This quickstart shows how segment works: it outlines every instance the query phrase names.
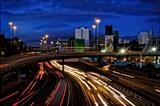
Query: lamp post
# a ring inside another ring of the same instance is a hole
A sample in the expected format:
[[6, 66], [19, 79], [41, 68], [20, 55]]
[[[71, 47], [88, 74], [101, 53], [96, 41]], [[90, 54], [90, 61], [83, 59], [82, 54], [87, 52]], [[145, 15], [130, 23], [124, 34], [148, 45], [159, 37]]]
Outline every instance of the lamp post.
[[49, 42], [52, 44], [50, 45], [53, 45], [53, 41]]
[[52, 41], [50, 42], [51, 46], [51, 50], [52, 52], [53, 43], [55, 42]]
[[142, 68], [142, 53], [140, 53], [140, 68]]
[[126, 52], [126, 49], [122, 48], [124, 49], [120, 49], [120, 53], [123, 54]]
[[[157, 47], [152, 47], [151, 50], [151, 52], [156, 53], [157, 51]], [[156, 63], [157, 65], [158, 56], [156, 56]]]
[[17, 26], [13, 26], [14, 36], [14, 40], [16, 35]]
[[47, 50], [47, 46], [49, 35], [48, 34], [44, 35], [44, 36], [43, 40], [44, 38], [44, 43], [46, 47], [46, 52]]
[[151, 52], [156, 52], [157, 48], [156, 47], [152, 47], [151, 50]]
[[97, 50], [98, 48], [98, 43], [99, 31], [99, 24], [101, 21], [98, 17], [97, 19], [96, 17], [95, 22], [97, 26]]
[[8, 24], [10, 28], [10, 33], [12, 30], [13, 26], [13, 22], [9, 22]]
[[92, 25], [93, 31], [93, 47], [95, 47], [95, 34], [96, 36], [95, 31], [96, 25], [94, 24]]
[[47, 33], [44, 37], [45, 37], [46, 43], [47, 44], [49, 36]]
[[[119, 52], [122, 56], [123, 55], [126, 53], [126, 49], [125, 48], [121, 48]], [[123, 61], [125, 57], [126, 56], [124, 56]], [[121, 56], [121, 58], [122, 58], [122, 57]]]

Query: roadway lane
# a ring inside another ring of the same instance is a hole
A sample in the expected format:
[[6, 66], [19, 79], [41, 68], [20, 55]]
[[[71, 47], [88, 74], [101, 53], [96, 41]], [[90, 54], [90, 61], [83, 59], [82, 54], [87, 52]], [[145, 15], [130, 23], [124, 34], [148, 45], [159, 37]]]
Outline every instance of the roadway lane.
[[[71, 80], [67, 77], [66, 77], [65, 73], [61, 72], [53, 67], [47, 62], [44, 62], [44, 69], [47, 75], [47, 81], [46, 83], [40, 91], [38, 92], [31, 98], [26, 102], [21, 105], [27, 106], [26, 105], [36, 106], [39, 105], [44, 105], [51, 106], [49, 105], [58, 106], [65, 106], [63, 105], [69, 106], [73, 106], [81, 104], [83, 104], [79, 102], [83, 102], [82, 99], [78, 100], [77, 98], [79, 98], [78, 95], [75, 99], [75, 94], [77, 94], [82, 91], [77, 88], [76, 87], [72, 80]], [[81, 106], [85, 106], [87, 105], [83, 105]]]
[[[19, 91], [16, 91], [7, 96], [2, 99], [1, 98], [1, 102], [4, 106], [7, 105], [19, 106], [18, 105], [24, 106], [28, 105], [32, 106], [43, 105], [52, 105], [65, 106], [63, 105], [69, 106], [73, 106], [77, 105], [86, 106], [86, 103], [84, 99], [84, 95], [81, 92], [80, 86], [76, 84], [74, 80], [71, 80], [71, 78], [66, 77], [65, 73], [61, 72], [55, 68], [51, 66], [48, 62], [43, 62], [45, 63], [39, 63], [39, 70], [33, 79], [26, 85], [22, 87], [21, 87]], [[8, 100], [11, 102], [7, 103], [7, 101]]]
[[[64, 71], [74, 78], [80, 85], [83, 90], [83, 92], [85, 96], [86, 100], [88, 104], [86, 105], [97, 105], [95, 106], [101, 105], [99, 106], [103, 105], [107, 106], [108, 105], [122, 105], [126, 106], [128, 105], [132, 105], [134, 106], [134, 102], [133, 104], [130, 100], [128, 100], [126, 96], [119, 91], [112, 87], [106, 83], [106, 80], [107, 79], [107, 81], [111, 81], [112, 80], [108, 79], [105, 77], [100, 77], [102, 76], [99, 74], [91, 72], [89, 73], [83, 72], [75, 68], [65, 65], [65, 69]], [[61, 70], [62, 68], [62, 66], [55, 61], [51, 61], [51, 64], [55, 67], [56, 67]], [[102, 78], [104, 79], [102, 80], [101, 78]], [[94, 76], [97, 75], [99, 76]]]
[[[40, 64], [40, 68], [41, 67], [39, 71], [37, 73], [32, 80], [29, 80], [29, 82], [23, 82], [25, 83], [18, 85], [20, 86], [16, 86], [18, 87], [17, 90], [15, 89], [17, 91], [12, 92], [6, 96], [4, 95], [0, 101], [3, 105], [12, 105], [10, 104], [14, 105], [18, 105], [22, 103], [33, 95], [35, 93], [33, 93], [35, 89], [38, 84], [39, 83], [43, 83], [45, 81], [45, 77], [46, 77], [42, 67], [42, 64]], [[33, 72], [32, 73], [33, 75]], [[7, 102], [8, 101], [10, 102]]]
[[48, 63], [46, 61], [46, 65], [51, 68], [49, 76], [52, 73], [56, 73], [58, 78], [58, 82], [57, 82], [55, 87], [47, 98], [45, 102], [45, 105], [54, 105], [52, 106], [56, 105], [60, 106], [64, 105], [69, 106], [75, 106], [77, 105], [86, 106], [86, 104], [84, 100], [84, 97], [81, 92], [81, 89], [78, 88], [80, 88], [74, 80], [71, 80], [71, 78], [68, 78], [64, 72], [60, 72], [59, 69], [55, 68]]
[[[87, 64], [88, 67], [91, 67], [97, 72], [107, 76], [111, 78], [113, 80], [112, 82], [116, 82], [114, 84], [112, 83], [112, 87], [113, 86], [117, 83], [121, 85], [120, 89], [121, 88], [124, 89], [124, 93], [125, 91], [127, 95], [131, 97], [133, 101], [137, 100], [137, 104], [141, 104], [142, 103], [146, 105], [158, 104], [160, 103], [159, 99], [160, 97], [157, 95], [160, 95], [160, 84], [159, 80], [152, 80], [140, 75], [134, 75], [132, 71], [132, 73], [130, 73], [131, 69], [130, 71], [124, 70], [119, 70], [122, 68], [117, 69], [110, 67], [112, 69], [116, 69], [114, 70], [109, 70], [108, 65], [107, 67], [102, 69], [102, 68], [93, 67], [91, 65]], [[119, 86], [115, 86], [115, 87], [119, 88]]]

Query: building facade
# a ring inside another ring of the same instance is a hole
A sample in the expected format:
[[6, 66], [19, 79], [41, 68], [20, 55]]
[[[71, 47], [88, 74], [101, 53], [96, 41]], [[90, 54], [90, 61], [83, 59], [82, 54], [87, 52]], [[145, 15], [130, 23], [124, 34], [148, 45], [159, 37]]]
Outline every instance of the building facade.
[[140, 32], [138, 35], [138, 42], [140, 45], [143, 44], [149, 44], [150, 40], [151, 42], [151, 37], [149, 32]]
[[81, 27], [83, 28], [75, 29], [75, 39], [84, 39], [85, 45], [85, 47], [89, 47], [90, 45], [90, 30], [86, 28], [85, 28]]
[[105, 28], [105, 40], [104, 38], [105, 42], [105, 48], [106, 52], [118, 51], [116, 50], [118, 50], [119, 40], [119, 31], [113, 31], [113, 29], [112, 25], [106, 25]]

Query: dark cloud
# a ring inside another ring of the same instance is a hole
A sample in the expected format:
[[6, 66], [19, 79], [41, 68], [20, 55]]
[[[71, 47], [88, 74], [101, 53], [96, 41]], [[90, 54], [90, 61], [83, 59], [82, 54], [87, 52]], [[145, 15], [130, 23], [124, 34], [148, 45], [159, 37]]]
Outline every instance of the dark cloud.
[[[124, 34], [133, 33], [138, 33], [136, 32], [131, 32], [132, 30], [134, 31], [142, 29], [148, 29], [150, 28], [146, 28], [146, 24], [149, 25], [153, 26], [152, 24], [158, 23], [159, 22], [159, 18], [160, 12], [158, 5], [160, 1], [160, 0], [1, 0], [1, 15], [3, 23], [2, 24], [3, 29], [7, 29], [7, 22], [13, 20], [19, 28], [19, 34], [25, 35], [26, 38], [29, 33], [31, 33], [37, 35], [36, 37], [42, 33], [48, 32], [56, 34], [58, 33], [58, 31], [64, 34], [64, 35], [71, 34], [74, 32], [74, 28], [84, 26], [90, 27], [93, 22], [94, 22], [94, 18], [97, 17], [101, 18], [102, 20], [100, 28], [101, 33], [103, 33], [103, 29], [105, 24], [111, 24], [115, 25], [117, 29], [121, 29], [120, 32], [121, 30]], [[136, 29], [131, 28], [127, 26], [130, 20], [132, 20], [132, 24], [134, 24], [135, 28]], [[142, 23], [142, 26], [138, 26], [136, 30], [137, 24], [134, 23]], [[128, 30], [124, 30], [126, 29], [126, 26]], [[122, 24], [125, 23], [127, 24]]]
[[42, 0], [4, 0], [2, 6], [3, 9], [11, 10], [13, 11], [22, 13], [23, 12], [28, 13], [26, 12], [31, 12], [31, 10], [35, 12], [43, 11], [47, 11], [49, 10], [54, 12], [56, 10], [60, 10], [60, 11], [64, 9], [73, 12], [70, 10], [75, 10], [85, 12], [83, 11], [92, 12], [104, 12], [106, 13], [111, 12], [119, 14], [138, 15], [151, 15], [160, 14], [158, 10], [158, 5], [157, 5], [159, 0], [122, 0], [124, 1], [120, 0], [78, 0], [80, 1], [74, 0], [66, 0], [68, 1], [60, 0], [46, 0], [48, 1]]

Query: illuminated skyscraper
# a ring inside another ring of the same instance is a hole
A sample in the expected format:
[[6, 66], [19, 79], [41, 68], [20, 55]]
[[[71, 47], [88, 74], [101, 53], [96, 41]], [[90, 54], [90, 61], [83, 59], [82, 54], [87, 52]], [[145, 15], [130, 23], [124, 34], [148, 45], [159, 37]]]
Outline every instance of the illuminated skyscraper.
[[90, 44], [90, 33], [89, 29], [85, 28], [81, 27], [83, 28], [77, 29], [75, 29], [75, 39], [84, 39], [85, 43], [85, 45], [87, 48]]
[[140, 32], [138, 35], [138, 43], [141, 44], [149, 44], [150, 40], [151, 40], [150, 33], [148, 32]]

